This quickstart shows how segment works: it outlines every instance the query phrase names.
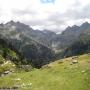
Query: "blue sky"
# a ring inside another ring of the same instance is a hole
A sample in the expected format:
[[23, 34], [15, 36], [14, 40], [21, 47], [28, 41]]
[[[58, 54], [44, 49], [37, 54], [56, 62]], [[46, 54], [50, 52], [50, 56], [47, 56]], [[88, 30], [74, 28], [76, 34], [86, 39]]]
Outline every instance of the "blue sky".
[[42, 4], [43, 3], [44, 4], [51, 3], [55, 4], [55, 0], [40, 0]]
[[55, 0], [54, 3], [50, 2], [44, 3], [40, 1], [42, 0], [0, 0], [0, 23], [4, 23], [9, 21], [12, 20], [16, 21], [20, 21], [24, 23], [29, 25], [35, 29], [39, 29], [41, 30], [46, 29], [51, 30], [56, 32], [60, 32], [64, 30], [64, 27], [65, 29], [68, 25], [70, 26], [75, 25], [73, 24], [79, 25], [84, 22], [86, 21], [90, 22], [90, 0]]

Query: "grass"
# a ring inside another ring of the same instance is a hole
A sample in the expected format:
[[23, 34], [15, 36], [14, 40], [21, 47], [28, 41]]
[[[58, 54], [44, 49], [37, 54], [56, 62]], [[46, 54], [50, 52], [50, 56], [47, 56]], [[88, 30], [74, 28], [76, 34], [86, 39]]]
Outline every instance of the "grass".
[[0, 76], [6, 71], [14, 70], [15, 68], [15, 64], [10, 61], [11, 60], [5, 60], [0, 54]]
[[56, 61], [52, 63], [48, 64], [49, 65], [40, 69], [33, 69], [32, 71], [28, 72], [23, 72], [25, 71], [13, 73], [9, 75], [2, 77], [0, 77], [0, 88], [5, 87], [10, 87], [12, 88], [13, 86], [17, 86], [18, 84], [19, 88], [18, 90], [90, 90], [90, 54], [86, 54], [84, 55], [80, 55], [78, 59], [79, 63], [70, 65], [71, 61], [71, 58], [62, 59], [62, 61], [60, 60]]

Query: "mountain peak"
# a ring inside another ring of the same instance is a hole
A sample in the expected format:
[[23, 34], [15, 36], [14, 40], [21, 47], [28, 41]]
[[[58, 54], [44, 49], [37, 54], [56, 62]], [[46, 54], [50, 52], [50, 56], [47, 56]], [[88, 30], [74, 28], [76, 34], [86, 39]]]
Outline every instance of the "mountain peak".
[[16, 23], [12, 20], [6, 23], [6, 25], [9, 25], [7, 24], [12, 25]]
[[86, 22], [84, 23], [80, 26], [81, 28], [81, 29], [85, 30], [89, 28], [90, 28], [90, 23]]
[[82, 26], [90, 26], [90, 23], [86, 22], [81, 25]]
[[68, 30], [76, 30], [80, 27], [76, 25], [71, 26], [73, 27], [68, 26], [65, 30], [65, 31]]
[[76, 25], [74, 25], [71, 27], [75, 28], [76, 27], [80, 27]]
[[68, 30], [72, 28], [69, 26], [65, 29]]

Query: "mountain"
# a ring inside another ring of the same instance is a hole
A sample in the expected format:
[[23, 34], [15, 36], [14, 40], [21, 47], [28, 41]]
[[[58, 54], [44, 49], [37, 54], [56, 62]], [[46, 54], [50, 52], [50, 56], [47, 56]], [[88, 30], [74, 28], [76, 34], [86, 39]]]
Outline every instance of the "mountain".
[[67, 48], [65, 49], [64, 53], [64, 57], [66, 57], [78, 55], [88, 53], [90, 53], [90, 29], [85, 30], [81, 35], [80, 33], [80, 35], [77, 41], [76, 41]]
[[77, 42], [81, 40], [80, 38], [84, 37], [85, 35], [82, 34], [86, 33], [86, 35], [89, 31], [86, 30], [90, 30], [90, 24], [87, 22], [84, 23], [80, 26], [75, 25], [71, 27], [69, 25], [61, 34], [57, 34], [51, 31], [47, 30], [39, 31], [41, 30], [35, 30], [29, 26], [24, 24], [25, 23], [11, 21], [4, 24], [0, 24], [0, 34], [1, 38], [5, 40], [5, 41], [13, 46], [21, 55], [25, 57], [28, 62], [32, 64], [32, 66], [40, 68], [38, 67], [41, 67], [43, 65], [53, 61], [55, 61], [53, 60], [59, 56], [60, 59], [64, 51], [66, 51], [66, 49], [70, 47]]
[[53, 40], [54, 45], [55, 43], [56, 49], [58, 49], [62, 50], [66, 48], [79, 39], [79, 37], [85, 30], [90, 29], [90, 24], [87, 22], [83, 23], [81, 26], [77, 26], [75, 25], [71, 27], [70, 26], [65, 29], [62, 33], [57, 35]]
[[39, 31], [41, 30], [35, 30], [29, 26], [19, 22], [9, 21], [11, 22], [6, 23], [5, 25], [3, 24], [0, 25], [0, 28], [3, 29], [4, 34], [8, 36], [7, 37], [16, 39], [21, 40], [22, 37], [25, 37], [29, 39], [29, 38], [36, 42], [37, 42], [41, 44], [54, 50], [60, 50], [65, 48], [71, 44], [75, 41], [77, 40], [81, 33], [82, 33], [86, 30], [90, 28], [90, 24], [87, 22], [83, 23], [81, 26], [77, 26], [75, 25], [71, 27], [69, 25], [61, 34], [57, 34], [51, 31], [47, 30]]
[[46, 42], [46, 37], [47, 39], [46, 34], [49, 37], [48, 33], [45, 33], [41, 31], [35, 30], [34, 30], [30, 27], [29, 26], [19, 22], [9, 21], [11, 22], [9, 22], [5, 24], [1, 24], [0, 27], [0, 34], [1, 38], [5, 40], [5, 41], [13, 46], [20, 54], [26, 58], [27, 62], [32, 64], [33, 67], [38, 67], [38, 68], [47, 63], [53, 61], [54, 55], [54, 51], [49, 47], [48, 40]]

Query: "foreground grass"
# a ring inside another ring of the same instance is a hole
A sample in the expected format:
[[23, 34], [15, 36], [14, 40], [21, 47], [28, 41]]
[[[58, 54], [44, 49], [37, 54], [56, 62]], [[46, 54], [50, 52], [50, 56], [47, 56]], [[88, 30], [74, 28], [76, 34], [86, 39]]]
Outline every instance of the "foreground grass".
[[90, 54], [84, 54], [86, 55], [79, 56], [78, 61], [80, 62], [77, 64], [70, 65], [71, 61], [71, 58], [67, 58], [62, 60], [59, 60], [50, 64], [47, 66], [40, 69], [33, 69], [32, 71], [28, 72], [21, 72], [15, 73], [2, 77], [0, 77], [0, 88], [5, 87], [9, 88], [7, 87], [19, 86], [19, 89], [17, 90], [90, 90]]

